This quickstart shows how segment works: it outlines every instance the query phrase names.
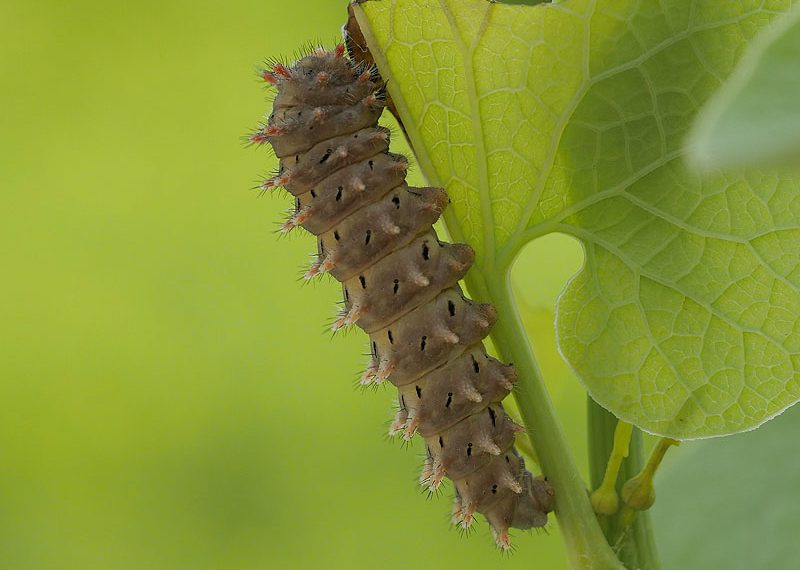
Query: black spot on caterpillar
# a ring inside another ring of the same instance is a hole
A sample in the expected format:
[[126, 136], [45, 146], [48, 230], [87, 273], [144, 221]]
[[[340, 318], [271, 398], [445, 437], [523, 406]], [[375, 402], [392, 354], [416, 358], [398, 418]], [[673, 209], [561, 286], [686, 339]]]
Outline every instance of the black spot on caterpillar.
[[343, 284], [344, 307], [333, 328], [356, 324], [371, 336], [371, 361], [361, 380], [363, 384], [391, 381], [398, 389], [399, 410], [389, 431], [410, 440], [417, 432], [426, 442], [427, 455], [420, 482], [435, 491], [446, 476], [455, 487], [454, 523], [469, 528], [477, 511], [489, 521], [499, 547], [510, 548], [509, 528], [543, 527], [554, 504], [552, 489], [542, 477], [532, 477], [514, 446], [515, 433], [524, 430], [508, 417], [500, 402], [512, 391], [516, 370], [488, 356], [482, 342], [496, 319], [494, 307], [466, 299], [458, 284], [475, 260], [470, 246], [440, 242], [432, 226], [449, 202], [441, 188], [410, 188], [405, 181], [407, 159], [389, 152], [389, 132], [376, 124], [386, 102], [383, 85], [374, 66], [353, 62], [340, 46], [330, 52], [318, 50], [290, 66], [276, 65], [261, 76], [278, 89], [268, 121], [250, 137], [255, 144], [269, 143], [280, 160], [279, 173], [262, 184], [263, 189], [282, 186], [295, 197], [295, 211], [281, 228], [287, 232], [300, 225], [318, 238], [318, 257], [305, 274], [306, 279], [327, 272]]

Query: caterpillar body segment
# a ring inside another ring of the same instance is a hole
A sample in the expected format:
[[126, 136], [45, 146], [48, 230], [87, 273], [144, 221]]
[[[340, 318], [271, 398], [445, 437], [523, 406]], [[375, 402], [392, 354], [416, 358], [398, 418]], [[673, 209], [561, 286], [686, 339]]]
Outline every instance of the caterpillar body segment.
[[320, 258], [332, 258], [331, 274], [339, 281], [345, 281], [388, 254], [406, 245], [418, 235], [430, 227], [437, 220], [447, 204], [447, 197], [443, 190], [436, 188], [410, 188], [402, 183], [385, 194], [379, 201], [365, 206], [362, 216], [374, 222], [364, 229], [360, 216], [344, 218], [336, 227], [318, 236]]
[[[362, 207], [373, 203], [384, 197], [387, 193], [404, 183], [408, 162], [400, 156], [388, 154], [378, 154], [371, 158], [372, 164], [367, 160], [363, 164], [359, 163], [338, 170], [312, 188], [308, 188], [296, 196], [296, 211], [309, 211], [309, 218], [303, 227], [313, 234], [317, 235], [331, 229]], [[283, 186], [291, 192], [295, 193], [295, 186], [287, 183]], [[281, 174], [289, 180], [290, 176]]]
[[417, 431], [424, 437], [440, 433], [470, 415], [476, 414], [487, 407], [487, 402], [499, 402], [509, 394], [513, 387], [516, 372], [514, 368], [503, 364], [486, 354], [483, 344], [476, 344], [457, 358], [414, 381], [398, 386], [401, 408], [398, 413], [404, 414], [408, 421], [413, 421], [418, 427]]
[[287, 231], [299, 225], [317, 237], [317, 257], [305, 273], [306, 279], [327, 272], [343, 284], [344, 306], [332, 328], [356, 324], [370, 336], [371, 359], [360, 381], [365, 384], [389, 381], [398, 388], [398, 411], [389, 431], [410, 440], [417, 433], [424, 439], [427, 457], [419, 482], [435, 490], [447, 476], [455, 488], [452, 522], [466, 528], [479, 512], [488, 520], [499, 548], [510, 548], [509, 528], [543, 527], [553, 506], [553, 491], [544, 478], [532, 476], [514, 446], [514, 435], [522, 430], [504, 411], [501, 402], [513, 388], [516, 370], [487, 355], [482, 342], [496, 320], [494, 307], [466, 299], [458, 285], [475, 259], [470, 246], [441, 242], [432, 227], [447, 205], [447, 195], [441, 188], [416, 188], [406, 185], [407, 159], [389, 152], [389, 132], [376, 124], [387, 99], [375, 69], [356, 64], [346, 57], [342, 45], [330, 52], [318, 50], [290, 66], [276, 65], [261, 76], [278, 90], [270, 117], [250, 138], [254, 143], [270, 143], [281, 163], [278, 174], [261, 184], [264, 189], [282, 186], [294, 197], [294, 212], [282, 228]]

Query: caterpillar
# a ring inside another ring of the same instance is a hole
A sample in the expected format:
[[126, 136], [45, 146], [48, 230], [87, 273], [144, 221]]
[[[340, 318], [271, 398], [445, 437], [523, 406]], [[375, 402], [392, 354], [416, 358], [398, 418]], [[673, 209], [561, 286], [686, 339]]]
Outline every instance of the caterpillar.
[[474, 251], [467, 245], [442, 242], [432, 227], [449, 202], [442, 188], [408, 186], [405, 181], [409, 161], [403, 156], [389, 152], [390, 130], [377, 125], [386, 101], [385, 87], [374, 65], [354, 62], [341, 43], [330, 52], [319, 48], [290, 66], [277, 64], [261, 72], [262, 79], [277, 89], [271, 114], [248, 138], [255, 144], [269, 144], [280, 161], [278, 173], [259, 184], [263, 190], [282, 187], [294, 197], [294, 208], [280, 230], [286, 233], [300, 226], [317, 237], [317, 258], [304, 274], [307, 280], [327, 272], [342, 284], [344, 307], [336, 317], [334, 330], [355, 324], [370, 336], [370, 361], [360, 381], [365, 385], [390, 381], [398, 389], [398, 410], [389, 432], [409, 440], [417, 433], [425, 440], [426, 458], [419, 482], [436, 491], [447, 476], [455, 488], [452, 522], [467, 529], [478, 512], [487, 519], [499, 548], [510, 549], [509, 528], [543, 527], [554, 504], [553, 490], [544, 478], [532, 476], [514, 445], [515, 434], [523, 430], [504, 411], [501, 401], [513, 390], [516, 370], [488, 355], [482, 343], [497, 317], [492, 305], [475, 303], [464, 295], [459, 284], [474, 261]]

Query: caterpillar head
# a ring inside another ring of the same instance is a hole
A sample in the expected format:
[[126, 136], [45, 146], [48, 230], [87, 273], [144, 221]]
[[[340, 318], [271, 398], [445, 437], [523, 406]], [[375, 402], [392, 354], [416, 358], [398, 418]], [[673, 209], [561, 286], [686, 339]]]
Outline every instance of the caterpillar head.
[[544, 526], [547, 522], [547, 513], [554, 509], [554, 491], [550, 485], [544, 477], [533, 477], [527, 470], [524, 474], [524, 492], [517, 504], [511, 527], [525, 529]]

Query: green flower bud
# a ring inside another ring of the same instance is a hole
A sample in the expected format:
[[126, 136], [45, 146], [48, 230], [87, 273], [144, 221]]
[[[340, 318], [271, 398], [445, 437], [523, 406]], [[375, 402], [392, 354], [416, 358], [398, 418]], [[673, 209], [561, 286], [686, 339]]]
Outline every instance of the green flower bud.
[[591, 501], [594, 511], [599, 514], [606, 515], [613, 515], [619, 510], [619, 499], [618, 495], [614, 489], [606, 490], [601, 487], [594, 491], [591, 495]]
[[622, 489], [622, 496], [623, 500], [627, 506], [634, 510], [640, 511], [649, 509], [655, 503], [655, 491], [652, 482], [652, 477], [645, 473], [643, 473], [632, 478], [625, 483]]

